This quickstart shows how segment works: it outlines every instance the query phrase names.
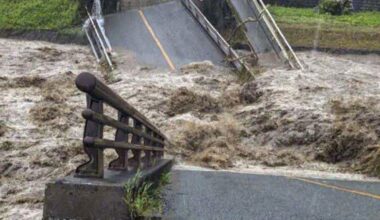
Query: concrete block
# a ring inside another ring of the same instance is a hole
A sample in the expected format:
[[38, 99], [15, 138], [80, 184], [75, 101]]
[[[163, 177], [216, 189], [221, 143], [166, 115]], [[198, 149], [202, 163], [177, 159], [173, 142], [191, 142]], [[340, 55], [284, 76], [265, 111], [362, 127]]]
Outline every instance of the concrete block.
[[[72, 175], [47, 184], [45, 192], [43, 216], [43, 219], [95, 219], [100, 220], [105, 219], [109, 220], [118, 219], [129, 219], [129, 214], [123, 199], [124, 192], [122, 186], [135, 174], [132, 172], [126, 172], [105, 170], [104, 178], [79, 178]], [[160, 160], [156, 166], [142, 171], [142, 179], [152, 181], [157, 180], [162, 173], [170, 170], [172, 164], [172, 160]]]

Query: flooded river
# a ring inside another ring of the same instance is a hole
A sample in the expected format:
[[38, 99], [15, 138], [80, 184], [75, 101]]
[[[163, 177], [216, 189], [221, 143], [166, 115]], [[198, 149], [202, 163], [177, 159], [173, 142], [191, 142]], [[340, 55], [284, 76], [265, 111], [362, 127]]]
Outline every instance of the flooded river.
[[[87, 47], [72, 45], [60, 45], [43, 42], [35, 42], [0, 39], [0, 85], [1, 89], [0, 108], [0, 219], [39, 219], [42, 215], [44, 187], [47, 182], [66, 175], [87, 158], [82, 154], [81, 141], [84, 122], [80, 114], [85, 105], [85, 95], [77, 91], [73, 83], [76, 75], [84, 71], [88, 71], [103, 79], [117, 92], [150, 119], [168, 135], [175, 145], [169, 147], [169, 152], [178, 158], [178, 162], [220, 169], [237, 169], [249, 166], [285, 167], [290, 170], [301, 169], [312, 171], [343, 172], [362, 172], [373, 176], [370, 163], [363, 166], [362, 157], [372, 155], [379, 149], [380, 123], [380, 55], [334, 55], [318, 52], [299, 52], [299, 57], [307, 66], [306, 71], [278, 69], [267, 70], [259, 74], [253, 82], [242, 82], [231, 69], [217, 67], [208, 62], [188, 65], [171, 72], [136, 64], [132, 55], [119, 53], [115, 58], [119, 69], [110, 74], [100, 68]], [[115, 156], [113, 152], [106, 150], [106, 161], [111, 160]], [[107, 135], [112, 138], [112, 131], [108, 131]]]

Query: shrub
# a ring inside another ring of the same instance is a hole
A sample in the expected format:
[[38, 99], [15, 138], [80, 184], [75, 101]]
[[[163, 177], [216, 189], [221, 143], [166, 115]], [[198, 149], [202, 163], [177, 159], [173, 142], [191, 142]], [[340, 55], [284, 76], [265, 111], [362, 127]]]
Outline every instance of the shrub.
[[327, 13], [333, 15], [338, 15], [349, 14], [349, 13], [351, 9], [351, 5], [350, 0], [322, 0], [319, 4], [318, 6], [320, 14], [321, 13]]

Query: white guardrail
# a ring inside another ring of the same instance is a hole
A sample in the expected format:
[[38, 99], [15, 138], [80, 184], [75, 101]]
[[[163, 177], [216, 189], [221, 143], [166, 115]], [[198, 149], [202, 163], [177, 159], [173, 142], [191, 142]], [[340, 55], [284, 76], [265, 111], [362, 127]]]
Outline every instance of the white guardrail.
[[263, 14], [262, 15], [261, 17], [264, 22], [268, 28], [271, 33], [271, 34], [276, 42], [280, 48], [284, 57], [289, 61], [289, 65], [293, 68], [304, 69], [304, 67], [297, 56], [292, 48], [286, 39], [284, 35], [273, 18], [271, 14], [262, 0], [248, 0], [259, 10], [259, 14]]
[[235, 68], [239, 70], [243, 70], [243, 69], [249, 72], [250, 71], [248, 66], [244, 63], [236, 52], [228, 43], [219, 33], [206, 17], [203, 14], [200, 10], [192, 0], [182, 0], [182, 2], [185, 6], [192, 14], [197, 20], [199, 23], [218, 46], [223, 52], [226, 56], [231, 58], [231, 61]]
[[91, 48], [97, 60], [97, 62], [99, 62], [104, 58], [111, 69], [114, 70], [113, 65], [110, 57], [109, 54], [112, 50], [111, 46], [105, 34], [103, 29], [96, 18], [95, 18], [88, 13], [88, 19], [87, 24], [84, 28], [85, 33], [89, 41], [90, 45]]

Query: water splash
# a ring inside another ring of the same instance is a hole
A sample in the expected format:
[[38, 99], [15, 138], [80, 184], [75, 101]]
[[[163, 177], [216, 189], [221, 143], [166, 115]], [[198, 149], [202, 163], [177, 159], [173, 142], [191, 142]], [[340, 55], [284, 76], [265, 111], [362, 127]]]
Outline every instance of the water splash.
[[317, 27], [314, 38], [313, 43], [313, 49], [312, 51], [313, 53], [316, 52], [319, 45], [320, 37], [321, 25], [322, 27], [321, 23], [322, 25], [322, 19], [319, 19], [318, 22]]

